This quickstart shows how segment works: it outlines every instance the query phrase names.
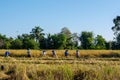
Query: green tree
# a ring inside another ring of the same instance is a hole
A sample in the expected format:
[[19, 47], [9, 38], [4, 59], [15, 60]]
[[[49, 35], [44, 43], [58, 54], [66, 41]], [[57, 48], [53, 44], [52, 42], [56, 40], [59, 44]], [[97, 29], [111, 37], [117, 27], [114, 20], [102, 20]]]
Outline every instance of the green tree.
[[23, 48], [26, 49], [28, 48], [33, 49], [39, 49], [38, 43], [34, 41], [36, 40], [32, 39], [25, 38], [23, 41]]
[[5, 45], [5, 41], [2, 39], [0, 39], [0, 49], [3, 49]]
[[120, 16], [117, 16], [117, 17], [113, 19], [114, 26], [112, 28], [113, 32], [114, 30], [114, 35], [117, 36], [120, 32]]
[[5, 47], [3, 48], [7, 49], [10, 49], [11, 45], [10, 41], [8, 40], [9, 41], [5, 41]]
[[65, 35], [63, 34], [59, 34], [61, 33], [57, 34], [52, 34], [54, 35], [48, 34], [46, 39], [45, 37], [42, 41], [41, 39], [41, 44], [40, 48], [43, 49], [64, 49], [64, 48], [66, 44], [66, 39], [67, 39]]
[[82, 33], [81, 31], [80, 42], [81, 40], [81, 45], [83, 49], [93, 49], [94, 47], [93, 41], [94, 43], [93, 33], [91, 32], [83, 31]]
[[8, 37], [7, 39], [6, 35], [4, 35], [0, 34], [0, 48], [3, 49], [8, 49], [10, 47], [10, 43]]
[[117, 16], [117, 17], [113, 19], [114, 26], [112, 28], [113, 31], [115, 36], [114, 38], [115, 40], [114, 49], [120, 49], [120, 16]]
[[21, 40], [20, 39], [16, 39], [12, 41], [11, 44], [11, 48], [14, 49], [22, 49], [22, 45], [23, 45]]
[[78, 48], [78, 47], [80, 44], [79, 35], [77, 33], [73, 33], [72, 36], [72, 40], [74, 44], [74, 47], [77, 48]]
[[47, 36], [46, 48], [49, 49], [53, 49], [54, 47], [54, 43], [52, 37], [52, 36], [53, 35], [49, 34]]
[[111, 50], [112, 49], [112, 45], [113, 41], [109, 41], [104, 44], [106, 44], [106, 48], [107, 50]]
[[39, 44], [38, 43], [33, 40], [35, 39], [31, 39], [27, 41], [29, 42], [27, 44], [30, 49], [39, 49]]
[[67, 27], [64, 27], [62, 28], [60, 33], [66, 35], [67, 39], [68, 38], [72, 37], [72, 33], [71, 32]]
[[23, 35], [18, 35], [17, 39], [20, 39], [22, 42], [23, 40], [29, 38], [27, 39], [32, 39], [31, 35], [27, 34], [21, 34]]
[[20, 39], [22, 42], [22, 48], [25, 49], [29, 48], [34, 49], [38, 49], [39, 47], [39, 43], [37, 43], [32, 37], [31, 39], [31, 35], [27, 34], [23, 34], [20, 36], [19, 34], [18, 39]]
[[39, 43], [39, 41], [43, 39], [45, 34], [41, 32], [45, 31], [40, 27], [39, 26], [35, 26], [35, 28], [33, 28], [31, 32], [30, 31], [32, 38], [34, 38], [37, 43]]
[[116, 38], [117, 44], [120, 44], [120, 34], [119, 32]]
[[65, 34], [55, 34], [51, 36], [52, 40], [52, 45], [54, 49], [64, 49], [65, 47], [67, 38], [66, 38]]
[[105, 42], [106, 42], [104, 38], [100, 35], [96, 35], [98, 36], [95, 38], [95, 49], [106, 49], [106, 47]]
[[118, 33], [116, 37], [115, 46], [116, 49], [120, 49], [120, 33]]
[[65, 49], [73, 49], [74, 47], [74, 42], [72, 40], [72, 34], [70, 30], [66, 27], [62, 28], [60, 33], [65, 35], [66, 36], [66, 40]]

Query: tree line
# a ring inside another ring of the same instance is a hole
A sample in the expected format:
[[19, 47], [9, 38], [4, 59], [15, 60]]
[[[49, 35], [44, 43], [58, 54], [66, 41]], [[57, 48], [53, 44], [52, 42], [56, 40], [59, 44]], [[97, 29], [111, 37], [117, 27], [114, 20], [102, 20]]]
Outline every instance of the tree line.
[[13, 38], [11, 37], [9, 38], [5, 36], [7, 35], [4, 35], [0, 34], [0, 49], [28, 49], [26, 48], [35, 49], [120, 49], [120, 16], [117, 16], [117, 17], [113, 19], [114, 26], [111, 29], [113, 30], [115, 37], [114, 35], [114, 40], [112, 41], [106, 41], [105, 38], [102, 37], [102, 35], [98, 35], [95, 37], [93, 33], [93, 32], [86, 31], [82, 31], [80, 34], [76, 33], [71, 33], [71, 32], [67, 27], [63, 27], [59, 33], [53, 34], [49, 34], [51, 33], [46, 34], [44, 33], [44, 29], [43, 29], [39, 26], [34, 26], [36, 27], [32, 28], [31, 32], [28, 34], [26, 34], [18, 35], [17, 38]]

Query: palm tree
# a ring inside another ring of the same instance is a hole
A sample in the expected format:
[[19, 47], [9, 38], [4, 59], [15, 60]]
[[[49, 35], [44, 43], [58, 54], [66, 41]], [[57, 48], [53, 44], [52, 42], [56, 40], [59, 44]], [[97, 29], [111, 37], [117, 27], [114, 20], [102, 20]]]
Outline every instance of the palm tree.
[[45, 34], [41, 32], [45, 31], [44, 30], [38, 26], [35, 26], [35, 28], [33, 28], [31, 32], [30, 31], [32, 38], [34, 38], [37, 43], [43, 38]]

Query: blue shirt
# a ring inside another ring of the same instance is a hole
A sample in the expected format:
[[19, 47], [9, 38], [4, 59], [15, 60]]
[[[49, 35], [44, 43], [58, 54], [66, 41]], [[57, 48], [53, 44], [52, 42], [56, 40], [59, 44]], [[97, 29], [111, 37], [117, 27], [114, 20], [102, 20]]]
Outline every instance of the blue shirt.
[[7, 51], [5, 53], [6, 57], [7, 56], [11, 53]]

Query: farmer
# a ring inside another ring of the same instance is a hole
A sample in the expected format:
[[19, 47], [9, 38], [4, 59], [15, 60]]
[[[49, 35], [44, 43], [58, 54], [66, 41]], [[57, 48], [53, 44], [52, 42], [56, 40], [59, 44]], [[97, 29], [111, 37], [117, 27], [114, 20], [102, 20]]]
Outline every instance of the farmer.
[[69, 53], [68, 54], [68, 50], [66, 50], [64, 54], [65, 54], [65, 57], [67, 57]]
[[76, 50], [76, 57], [79, 58], [79, 52], [80, 51]]
[[52, 52], [53, 57], [56, 57], [56, 53], [53, 49]]
[[43, 49], [42, 55], [45, 56], [46, 55], [46, 51], [44, 50]]
[[31, 57], [30, 48], [28, 48], [27, 51], [27, 56], [30, 57]]
[[9, 56], [10, 52], [8, 51], [5, 52], [5, 57]]

